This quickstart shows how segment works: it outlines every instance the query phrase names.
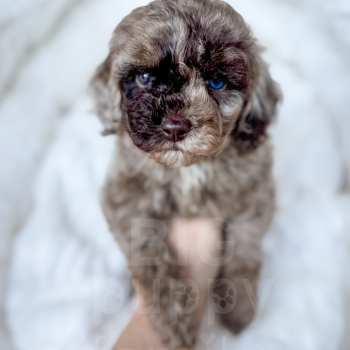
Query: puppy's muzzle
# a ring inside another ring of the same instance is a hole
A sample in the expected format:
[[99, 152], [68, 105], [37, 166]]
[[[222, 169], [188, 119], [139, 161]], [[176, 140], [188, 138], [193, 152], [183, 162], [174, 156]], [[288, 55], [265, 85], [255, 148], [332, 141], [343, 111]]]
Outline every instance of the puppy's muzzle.
[[192, 126], [189, 120], [188, 120], [184, 118], [179, 119], [175, 119], [170, 117], [165, 117], [163, 120], [162, 126], [162, 130], [164, 135], [166, 139], [175, 143], [184, 140], [187, 135], [190, 131]]

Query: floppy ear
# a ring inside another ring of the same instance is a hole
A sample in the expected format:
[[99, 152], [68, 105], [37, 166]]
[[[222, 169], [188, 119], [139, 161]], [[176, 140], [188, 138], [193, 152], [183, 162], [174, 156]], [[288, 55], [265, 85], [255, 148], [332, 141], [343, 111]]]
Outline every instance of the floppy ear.
[[89, 93], [95, 102], [94, 111], [97, 115], [104, 126], [103, 135], [115, 134], [119, 127], [122, 115], [120, 104], [121, 104], [121, 95], [117, 78], [113, 77], [113, 70], [112, 68], [113, 60], [111, 53], [107, 58], [97, 69], [95, 74], [90, 82], [89, 89]]
[[250, 151], [258, 147], [266, 138], [266, 130], [268, 126], [275, 118], [278, 104], [282, 97], [279, 87], [275, 81], [273, 81], [268, 71], [267, 65], [261, 61], [260, 64], [260, 75], [255, 88], [251, 93], [247, 101], [233, 133], [238, 149], [242, 152]]

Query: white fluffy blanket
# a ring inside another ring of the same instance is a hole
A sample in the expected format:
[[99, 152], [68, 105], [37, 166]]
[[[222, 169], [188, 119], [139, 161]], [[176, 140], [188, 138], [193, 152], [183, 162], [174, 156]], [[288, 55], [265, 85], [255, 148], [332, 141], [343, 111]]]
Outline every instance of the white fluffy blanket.
[[[349, 118], [345, 111], [349, 104], [345, 91], [349, 91], [349, 70], [346, 64], [346, 54], [334, 47], [330, 31], [321, 24], [326, 14], [314, 14], [312, 0], [305, 6], [269, 0], [230, 1], [246, 18], [261, 41], [268, 49], [266, 56], [274, 77], [281, 85], [285, 97], [278, 121], [272, 131], [275, 144], [275, 174], [278, 190], [278, 210], [273, 224], [265, 240], [265, 265], [260, 291], [260, 311], [257, 321], [240, 336], [235, 337], [217, 325], [210, 325], [205, 317], [197, 349], [272, 350], [339, 350], [344, 331], [344, 282], [347, 277], [350, 198], [348, 184], [350, 180], [346, 171], [350, 158], [350, 143], [345, 136], [350, 130]], [[17, 349], [33, 350], [108, 349], [126, 324], [133, 307], [124, 259], [107, 228], [99, 207], [98, 194], [113, 148], [113, 137], [103, 139], [99, 134], [101, 127], [96, 117], [90, 114], [90, 101], [81, 93], [73, 101], [73, 107], [57, 124], [52, 138], [41, 146], [45, 156], [35, 181], [32, 210], [14, 241], [6, 305], [8, 325]], [[39, 77], [48, 73], [42, 67], [44, 58], [49, 57], [51, 65], [59, 64], [66, 54], [57, 48], [68, 50], [63, 41], [72, 42], [71, 35], [87, 40], [85, 32], [76, 26], [84, 26], [84, 17], [91, 20], [97, 10], [108, 18], [109, 24], [115, 23], [134, 6], [148, 1], [132, 1], [125, 5], [104, 1], [99, 2], [85, 1], [79, 10], [60, 30], [61, 39], [42, 48], [46, 56], [35, 55], [32, 74], [25, 72], [5, 102], [20, 105], [38, 74], [39, 88], [51, 90], [53, 82]], [[45, 110], [40, 110], [40, 97], [33, 99], [36, 117], [18, 107], [13, 115], [20, 121], [24, 116], [40, 121], [44, 120]], [[101, 55], [95, 54], [76, 79], [85, 83]], [[68, 77], [57, 77], [64, 97], [70, 87]], [[100, 30], [92, 41], [108, 44], [107, 30]], [[45, 106], [57, 98], [57, 94], [47, 95]], [[37, 132], [37, 138], [49, 137], [49, 132]], [[100, 15], [94, 25], [102, 24], [104, 16]], [[21, 163], [17, 163], [17, 171], [21, 173]], [[85, 55], [76, 52], [77, 57], [83, 59]], [[124, 10], [112, 16], [111, 11]], [[84, 42], [85, 53], [89, 46]]]

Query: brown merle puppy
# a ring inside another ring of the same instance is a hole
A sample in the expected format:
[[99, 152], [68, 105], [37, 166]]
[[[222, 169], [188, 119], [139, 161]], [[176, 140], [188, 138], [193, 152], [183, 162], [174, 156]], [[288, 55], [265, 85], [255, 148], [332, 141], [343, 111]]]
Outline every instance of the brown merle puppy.
[[225, 229], [225, 250], [234, 254], [221, 268], [218, 277], [228, 279], [234, 284], [237, 301], [234, 307], [221, 313], [222, 320], [236, 334], [253, 319], [255, 305], [251, 304], [244, 282], [247, 279], [256, 290], [262, 258], [261, 241], [270, 223], [274, 209], [274, 185], [271, 173], [272, 157], [266, 129], [276, 113], [279, 91], [260, 56], [260, 50], [249, 29], [240, 15], [224, 2], [216, 0], [159, 0], [135, 10], [118, 25], [111, 40], [109, 56], [98, 69], [91, 83], [91, 88], [96, 104], [96, 111], [104, 126], [104, 134], [117, 134], [116, 152], [103, 189], [102, 206], [110, 227], [128, 260], [132, 278], [138, 279], [146, 303], [153, 301], [153, 279], [158, 281], [160, 313], [150, 313], [149, 317], [164, 339], [175, 346], [190, 346], [194, 344], [199, 322], [196, 311], [190, 312], [184, 302], [172, 297], [179, 287], [186, 287], [190, 282], [184, 279], [184, 273], [163, 241], [167, 228], [157, 221], [158, 234], [148, 233], [136, 237], [131, 233], [134, 218], [156, 219], [166, 223], [174, 217], [189, 218], [221, 218]]

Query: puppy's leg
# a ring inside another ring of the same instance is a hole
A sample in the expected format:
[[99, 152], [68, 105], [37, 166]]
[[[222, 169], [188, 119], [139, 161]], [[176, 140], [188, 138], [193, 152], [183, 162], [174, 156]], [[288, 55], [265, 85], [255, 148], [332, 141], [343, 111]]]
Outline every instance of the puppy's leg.
[[198, 312], [199, 295], [196, 285], [192, 280], [185, 278], [186, 274], [169, 248], [165, 239], [168, 226], [165, 221], [154, 219], [148, 217], [134, 220], [123, 217], [118, 226], [114, 233], [128, 260], [133, 284], [142, 297], [143, 309], [160, 336], [174, 348], [189, 348], [195, 344], [196, 336], [200, 323]]
[[[214, 286], [212, 293], [212, 297], [220, 314], [222, 322], [235, 334], [239, 333], [250, 324], [254, 317], [257, 307], [256, 303], [257, 289], [260, 274], [261, 262], [255, 256], [254, 261], [249, 260], [245, 261], [242, 257], [234, 257], [233, 260], [222, 269], [220, 277], [217, 282], [220, 282], [218, 286]], [[221, 305], [217, 303], [221, 299]]]
[[[221, 308], [223, 309], [218, 311], [224, 324], [232, 331], [237, 334], [250, 324], [257, 309], [256, 301], [257, 299], [257, 290], [262, 262], [262, 240], [270, 224], [274, 209], [274, 203], [272, 194], [268, 194], [263, 201], [258, 201], [244, 213], [234, 219], [228, 221], [225, 226], [225, 252], [229, 258], [227, 262], [223, 262], [219, 276], [231, 282], [231, 287], [223, 281], [212, 290], [212, 296], [216, 307], [220, 309], [219, 300], [221, 301]], [[226, 301], [232, 301], [231, 304]]]

